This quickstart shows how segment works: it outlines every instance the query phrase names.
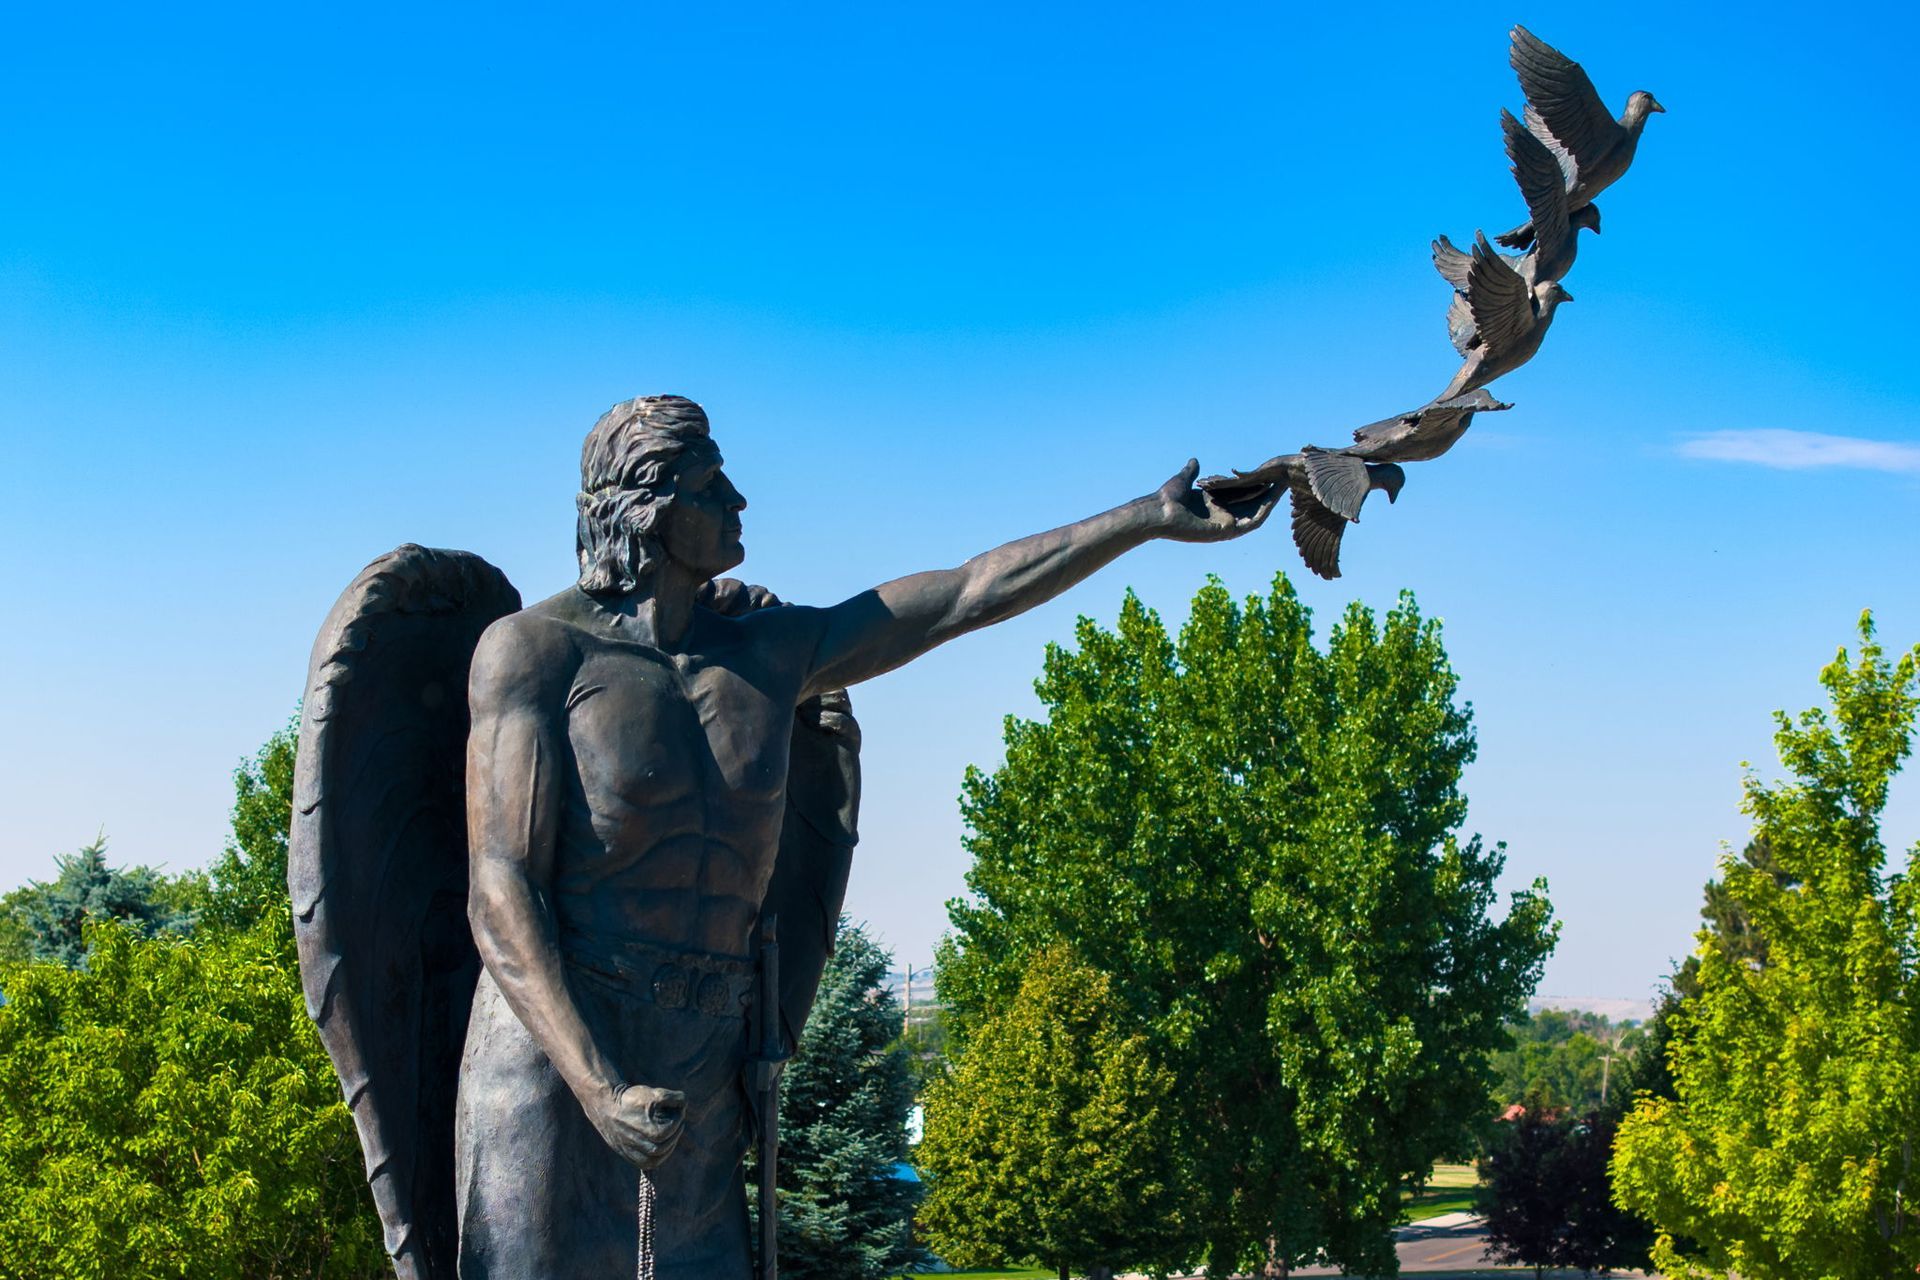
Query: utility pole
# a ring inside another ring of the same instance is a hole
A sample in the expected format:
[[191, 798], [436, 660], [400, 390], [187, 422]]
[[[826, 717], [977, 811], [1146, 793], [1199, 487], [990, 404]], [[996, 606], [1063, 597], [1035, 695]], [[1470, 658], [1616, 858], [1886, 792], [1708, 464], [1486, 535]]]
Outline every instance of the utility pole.
[[933, 965], [917, 971], [910, 963], [905, 968], [903, 1007], [903, 1034], [911, 1031], [912, 1003], [913, 982], [916, 974], [923, 976], [933, 973]]

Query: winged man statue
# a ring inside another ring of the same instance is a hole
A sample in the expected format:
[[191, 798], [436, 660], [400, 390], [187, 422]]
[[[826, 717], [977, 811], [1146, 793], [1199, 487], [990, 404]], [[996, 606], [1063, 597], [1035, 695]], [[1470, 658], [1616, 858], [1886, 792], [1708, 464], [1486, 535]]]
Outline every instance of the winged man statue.
[[[662, 1280], [747, 1280], [754, 1267], [741, 1166], [755, 1124], [750, 1073], [798, 1041], [832, 943], [856, 840], [860, 738], [844, 689], [906, 663], [944, 641], [1036, 607], [1147, 540], [1217, 541], [1257, 528], [1273, 500], [1230, 510], [1194, 488], [1194, 462], [1147, 496], [946, 568], [893, 580], [830, 607], [799, 607], [720, 575], [741, 564], [744, 498], [727, 476], [704, 410], [683, 396], [645, 396], [613, 406], [583, 445], [575, 586], [526, 609], [501, 572], [471, 553], [404, 546], [368, 565], [332, 609], [315, 644], [301, 725], [289, 874], [306, 997], [354, 1114], [388, 1247], [400, 1280], [545, 1280], [652, 1273]], [[777, 916], [779, 970], [759, 963]]]

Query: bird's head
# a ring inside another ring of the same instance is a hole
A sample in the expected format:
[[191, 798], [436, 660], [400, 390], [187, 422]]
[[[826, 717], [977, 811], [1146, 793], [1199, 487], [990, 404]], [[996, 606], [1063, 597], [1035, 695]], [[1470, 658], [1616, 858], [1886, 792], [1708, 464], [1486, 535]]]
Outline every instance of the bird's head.
[[1561, 303], [1574, 301], [1574, 297], [1557, 281], [1550, 281], [1536, 289], [1536, 295], [1543, 306], [1552, 307]]
[[1390, 503], [1397, 503], [1397, 496], [1405, 483], [1405, 473], [1401, 467], [1392, 463], [1367, 464], [1369, 487], [1385, 492]]
[[1624, 123], [1631, 127], [1643, 123], [1651, 113], [1665, 113], [1665, 108], [1647, 91], [1636, 91], [1629, 97], [1626, 108]]
[[1597, 235], [1601, 233], [1601, 216], [1597, 204], [1589, 203], [1574, 212], [1570, 218], [1570, 225], [1576, 230], [1583, 228]]

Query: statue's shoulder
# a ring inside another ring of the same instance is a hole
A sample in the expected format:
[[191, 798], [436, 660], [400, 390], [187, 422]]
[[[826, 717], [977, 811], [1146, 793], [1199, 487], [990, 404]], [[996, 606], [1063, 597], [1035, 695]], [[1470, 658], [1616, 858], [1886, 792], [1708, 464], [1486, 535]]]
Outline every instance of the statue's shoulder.
[[573, 598], [577, 593], [565, 592], [495, 620], [481, 636], [473, 661], [471, 691], [477, 702], [567, 688], [582, 661], [582, 633]]

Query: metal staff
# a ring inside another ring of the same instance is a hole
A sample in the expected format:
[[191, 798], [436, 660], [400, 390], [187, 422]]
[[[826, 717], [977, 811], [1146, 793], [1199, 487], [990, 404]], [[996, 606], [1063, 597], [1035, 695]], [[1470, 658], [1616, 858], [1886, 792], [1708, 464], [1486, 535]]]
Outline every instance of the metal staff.
[[768, 915], [762, 923], [759, 984], [756, 1003], [759, 1027], [760, 1052], [756, 1062], [756, 1102], [759, 1112], [758, 1193], [760, 1240], [759, 1280], [778, 1280], [777, 1229], [778, 1106], [780, 1067], [784, 1057], [779, 1006], [779, 965], [776, 915]]

